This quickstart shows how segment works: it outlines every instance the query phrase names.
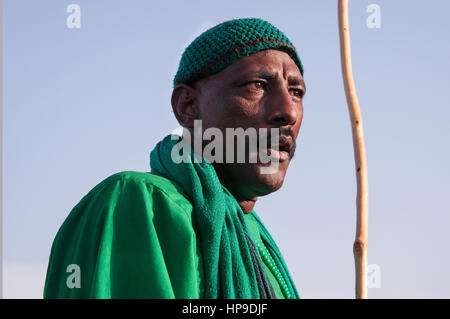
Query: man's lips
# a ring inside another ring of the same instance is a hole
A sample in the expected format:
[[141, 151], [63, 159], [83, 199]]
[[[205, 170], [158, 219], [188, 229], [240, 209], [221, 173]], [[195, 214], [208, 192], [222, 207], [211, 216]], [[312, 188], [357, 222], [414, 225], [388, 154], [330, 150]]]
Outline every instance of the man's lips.
[[269, 154], [278, 157], [280, 161], [283, 161], [289, 159], [287, 158], [292, 158], [294, 150], [294, 145], [293, 141], [289, 138], [284, 136], [280, 136], [280, 139], [278, 144], [270, 144], [270, 138], [268, 141], [268, 148]]
[[281, 162], [286, 160], [289, 159], [290, 155], [287, 151], [277, 150], [271, 149], [273, 148], [268, 148], [268, 154], [273, 157], [277, 159]]

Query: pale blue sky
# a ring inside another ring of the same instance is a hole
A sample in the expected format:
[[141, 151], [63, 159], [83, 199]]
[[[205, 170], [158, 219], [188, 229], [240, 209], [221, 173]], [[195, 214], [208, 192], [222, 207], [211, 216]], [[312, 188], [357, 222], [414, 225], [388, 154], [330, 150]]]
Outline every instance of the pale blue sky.
[[[4, 94], [3, 145], [4, 199], [3, 209], [4, 293], [6, 297], [40, 297], [51, 245], [57, 230], [74, 205], [96, 184], [113, 173], [126, 170], [149, 171], [149, 153], [158, 141], [178, 126], [170, 107], [172, 81], [185, 46], [199, 33], [216, 24], [232, 18], [255, 17], [266, 19], [282, 30], [296, 46], [305, 68], [305, 79], [308, 91], [304, 101], [304, 118], [295, 155], [282, 190], [258, 200], [255, 208], [278, 243], [302, 298], [352, 298], [354, 294], [354, 266], [352, 248], [355, 231], [355, 179], [351, 133], [340, 68], [336, 1], [169, 1], [121, 1], [105, 0], [39, 1], [3, 0]], [[450, 60], [450, 1], [363, 0], [350, 2], [350, 22], [354, 75], [363, 116], [368, 160], [370, 196], [369, 263], [380, 265], [382, 287], [369, 289], [371, 298], [450, 298], [450, 168]], [[67, 29], [66, 8], [71, 2], [81, 6], [81, 29]], [[370, 29], [366, 26], [367, 6], [374, 3], [381, 7], [381, 29]]]

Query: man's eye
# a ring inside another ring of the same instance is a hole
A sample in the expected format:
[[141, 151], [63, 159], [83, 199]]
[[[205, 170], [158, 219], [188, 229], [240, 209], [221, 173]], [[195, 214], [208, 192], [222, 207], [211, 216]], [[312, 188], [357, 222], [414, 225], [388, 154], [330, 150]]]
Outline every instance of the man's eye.
[[299, 97], [303, 97], [304, 93], [304, 91], [300, 89], [291, 89], [291, 90], [295, 96]]
[[247, 84], [253, 88], [260, 89], [261, 89], [265, 90], [266, 88], [266, 83], [262, 81], [253, 81]]

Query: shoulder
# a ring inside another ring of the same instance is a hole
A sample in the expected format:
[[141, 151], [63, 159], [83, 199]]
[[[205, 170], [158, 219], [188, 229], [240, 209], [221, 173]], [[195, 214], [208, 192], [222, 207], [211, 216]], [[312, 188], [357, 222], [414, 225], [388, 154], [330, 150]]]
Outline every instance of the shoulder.
[[112, 175], [108, 177], [95, 186], [80, 202], [77, 206], [85, 204], [87, 202], [98, 201], [107, 203], [121, 201], [132, 202], [139, 201], [154, 202], [162, 204], [164, 201], [190, 217], [192, 213], [193, 208], [192, 204], [180, 186], [168, 178], [147, 172], [128, 171], [124, 171]]
[[176, 183], [169, 179], [162, 176], [147, 172], [127, 171], [123, 171], [114, 174], [108, 177], [99, 183], [93, 190], [107, 184], [120, 182], [123, 183], [138, 183], [145, 184], [149, 186], [158, 188], [162, 190], [166, 189], [167, 191], [172, 192], [182, 192], [182, 190]]
[[175, 232], [189, 236], [193, 236], [195, 232], [195, 220], [193, 216], [193, 205], [184, 194], [180, 186], [167, 178], [153, 174], [144, 172], [125, 171], [117, 173], [106, 178], [89, 191], [70, 212], [58, 232], [57, 237], [71, 236], [76, 233], [88, 233], [94, 236], [93, 232], [102, 237], [102, 230], [109, 227], [122, 229], [127, 228], [132, 229], [141, 225], [150, 225], [161, 232]]
[[[166, 178], [148, 173], [126, 171], [109, 176], [94, 187], [72, 210], [57, 233], [51, 250], [44, 294], [45, 298], [66, 297], [110, 298], [119, 297], [172, 298], [176, 296], [197, 296], [198, 288], [198, 267], [200, 260], [195, 229], [195, 220], [192, 216], [193, 206], [178, 185]], [[78, 264], [81, 271], [81, 289], [67, 289], [66, 283], [67, 273], [67, 265]]]

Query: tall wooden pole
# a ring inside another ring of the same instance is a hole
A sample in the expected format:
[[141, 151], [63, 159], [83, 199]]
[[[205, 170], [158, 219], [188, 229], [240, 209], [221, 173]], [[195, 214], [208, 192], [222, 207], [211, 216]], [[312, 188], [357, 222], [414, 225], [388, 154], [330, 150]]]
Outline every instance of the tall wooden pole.
[[363, 126], [361, 114], [355, 88], [352, 70], [351, 59], [351, 51], [348, 18], [348, 0], [338, 0], [338, 10], [341, 62], [344, 85], [351, 123], [357, 184], [357, 196], [356, 201], [357, 211], [356, 236], [353, 248], [355, 263], [355, 269], [356, 281], [355, 288], [356, 298], [360, 299], [364, 299], [368, 298], [367, 274], [368, 260], [367, 248], [368, 242], [368, 183], [366, 155], [363, 132]]
[[4, 236], [3, 229], [3, 173], [3, 4], [2, 0], [0, 0], [0, 78], [0, 141], [0, 299], [4, 298], [3, 297], [3, 240]]

